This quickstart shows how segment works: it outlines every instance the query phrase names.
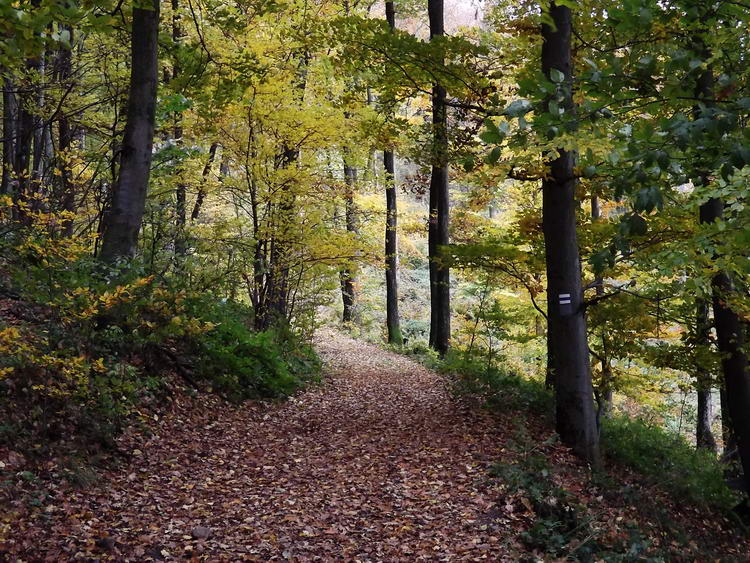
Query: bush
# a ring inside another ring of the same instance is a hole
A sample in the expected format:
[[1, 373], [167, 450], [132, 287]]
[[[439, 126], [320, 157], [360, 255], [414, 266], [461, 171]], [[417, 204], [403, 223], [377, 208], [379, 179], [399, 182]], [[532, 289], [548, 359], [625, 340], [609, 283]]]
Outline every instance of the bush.
[[209, 293], [197, 296], [168, 279], [145, 274], [137, 261], [108, 267], [92, 258], [90, 241], [77, 238], [55, 238], [42, 228], [33, 228], [0, 241], [0, 289], [7, 297], [0, 320], [0, 421], [0, 443], [31, 453], [44, 453], [40, 445], [84, 451], [112, 445], [114, 436], [139, 413], [138, 407], [147, 401], [156, 403], [167, 370], [175, 369], [197, 386], [215, 389], [234, 399], [283, 397], [317, 376], [320, 364], [312, 349], [285, 327], [259, 334], [249, 329], [253, 311], [244, 305], [223, 302]]
[[501, 363], [489, 366], [483, 358], [478, 358], [461, 351], [451, 350], [442, 360], [438, 360], [435, 367], [438, 371], [450, 375], [456, 393], [478, 395], [485, 399], [491, 408], [498, 407], [506, 409], [525, 409], [548, 417], [553, 411], [553, 395], [540, 381], [529, 379], [506, 370]]
[[[696, 449], [679, 436], [641, 420], [619, 415], [602, 420], [602, 447], [606, 458], [632, 468], [674, 494], [695, 504], [730, 509], [739, 499], [726, 485], [722, 465], [711, 452]], [[524, 409], [549, 417], [554, 415], [554, 396], [541, 381], [525, 378], [508, 372], [502, 367], [488, 367], [482, 358], [473, 357], [461, 351], [452, 350], [442, 360], [434, 355], [422, 353], [417, 356], [432, 368], [450, 375], [455, 392], [481, 396], [489, 408], [506, 410], [510, 408]]]
[[311, 347], [300, 341], [289, 328], [281, 325], [271, 331], [255, 333], [248, 326], [253, 312], [244, 305], [230, 302], [195, 300], [190, 305], [192, 312], [213, 325], [213, 328], [189, 346], [197, 361], [197, 373], [199, 377], [207, 379], [214, 387], [231, 399], [238, 400], [253, 398], [278, 398], [290, 395], [301, 385], [317, 378], [320, 368], [320, 362]]
[[629, 467], [650, 478], [667, 490], [695, 504], [730, 509], [738, 500], [725, 483], [722, 465], [712, 453], [702, 450], [697, 450], [685, 441], [682, 437], [638, 419], [631, 419], [623, 415], [619, 415], [604, 420], [602, 431], [602, 444], [605, 455], [610, 459]]

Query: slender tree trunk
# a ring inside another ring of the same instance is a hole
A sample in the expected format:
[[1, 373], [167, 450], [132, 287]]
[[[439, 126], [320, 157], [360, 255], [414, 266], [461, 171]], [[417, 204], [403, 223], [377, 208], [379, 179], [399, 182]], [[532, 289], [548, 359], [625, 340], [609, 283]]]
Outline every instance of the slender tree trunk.
[[[72, 236], [74, 226], [73, 215], [76, 210], [75, 200], [76, 196], [74, 184], [72, 180], [70, 167], [68, 165], [69, 152], [72, 148], [73, 142], [73, 133], [68, 115], [63, 110], [58, 120], [58, 152], [56, 160], [56, 167], [59, 172], [60, 190], [60, 208], [68, 215], [63, 221], [63, 236]], [[66, 87], [72, 78], [72, 54], [71, 50], [63, 47], [58, 53], [56, 59], [56, 73], [58, 82]], [[70, 35], [71, 43], [73, 40], [73, 30], [70, 26], [66, 28]]]
[[131, 47], [132, 60], [126, 125], [121, 153], [119, 174], [113, 189], [112, 200], [104, 216], [101, 255], [101, 259], [106, 262], [113, 262], [121, 258], [131, 258], [136, 254], [138, 237], [143, 217], [151, 165], [158, 77], [158, 60], [159, 0], [152, 0], [152, 9], [133, 8]]
[[[600, 465], [599, 443], [594, 404], [585, 315], [582, 305], [583, 295], [580, 258], [576, 230], [576, 191], [577, 181], [574, 173], [575, 153], [560, 149], [558, 157], [550, 163], [549, 175], [543, 180], [543, 226], [546, 254], [548, 309], [548, 338], [553, 341], [556, 402], [556, 427], [562, 441], [596, 468]], [[571, 48], [572, 18], [570, 8], [552, 3], [549, 12], [555, 27], [543, 23], [542, 69], [548, 78], [552, 68], [564, 73], [565, 105], [569, 113], [573, 110]]]
[[398, 279], [397, 204], [397, 194], [395, 182], [394, 155], [392, 151], [384, 151], [384, 163], [386, 187], [386, 224], [385, 237], [386, 319], [389, 343], [399, 345], [403, 344], [403, 337], [401, 332], [398, 296]]
[[17, 121], [17, 109], [16, 98], [14, 90], [14, 85], [10, 78], [5, 78], [3, 85], [3, 142], [2, 179], [0, 182], [0, 195], [12, 195], [11, 179], [12, 179], [15, 166], [15, 143], [17, 131], [16, 123]]
[[[175, 255], [178, 262], [187, 254], [186, 226], [187, 212], [187, 186], [183, 177], [184, 171], [183, 166], [178, 166], [174, 173], [177, 183], [175, 193], [175, 208], [176, 224], [174, 246]], [[179, 49], [183, 34], [180, 15], [179, 0], [171, 0], [172, 16], [172, 36], [173, 46], [175, 50]], [[177, 112], [174, 119], [173, 138], [175, 145], [180, 149], [183, 145], [183, 130], [181, 113]], [[178, 53], [173, 56], [172, 80], [176, 81], [181, 73]]]
[[[400, 326], [398, 295], [398, 258], [397, 225], [398, 217], [394, 151], [386, 149], [383, 153], [383, 162], [385, 174], [386, 214], [385, 239], [385, 267], [386, 289], [386, 321], [389, 343], [399, 345], [403, 344], [403, 339]], [[386, 19], [392, 33], [395, 29], [395, 12], [393, 0], [385, 3]]]
[[[442, 84], [434, 83], [432, 94], [433, 132], [433, 160], [431, 176], [428, 245], [430, 264], [431, 296], [431, 320], [430, 345], [442, 355], [446, 353], [450, 344], [450, 269], [440, 255], [443, 248], [449, 244], [449, 176], [446, 92]], [[433, 40], [444, 35], [444, 0], [428, 0], [428, 9], [430, 25], [430, 39]]]
[[[607, 337], [604, 333], [602, 336], [602, 356], [600, 362], [600, 367], [602, 375], [601, 379], [599, 397], [600, 402], [597, 417], [597, 424], [599, 425], [602, 418], [609, 416], [611, 414], [613, 402], [612, 373], [610, 359], [608, 355]], [[591, 214], [592, 222], [596, 222], [600, 220], [601, 216], [600, 202], [598, 196], [593, 195], [591, 199]], [[600, 275], [595, 280], [595, 290], [597, 297], [604, 294], [603, 278]]]
[[191, 214], [191, 222], [197, 221], [200, 211], [204, 202], [206, 194], [206, 184], [213, 166], [218, 146], [218, 142], [213, 142], [210, 147], [207, 161], [202, 172], [201, 182]]
[[[43, 124], [40, 117], [35, 116], [33, 141], [32, 162], [31, 189], [33, 193], [41, 195], [41, 189], [45, 177], [46, 165], [50, 161], [51, 139], [49, 125]], [[35, 108], [44, 111], [44, 90], [47, 68], [47, 61], [49, 53], [45, 50], [39, 59], [37, 70], [39, 77], [39, 82], [35, 89]], [[33, 207], [38, 208], [41, 202], [36, 200]]]
[[33, 142], [38, 119], [33, 113], [33, 108], [37, 105], [36, 94], [37, 90], [34, 83], [36, 79], [40, 65], [40, 57], [33, 57], [26, 60], [27, 81], [21, 88], [18, 99], [18, 117], [16, 129], [14, 167], [14, 173], [16, 184], [17, 215], [22, 222], [26, 222], [29, 210], [32, 204], [31, 199], [32, 184], [30, 167], [31, 163]]
[[[354, 234], [358, 234], [358, 227], [357, 212], [354, 197], [355, 186], [357, 179], [357, 170], [348, 164], [346, 154], [344, 155], [344, 176], [346, 188], [345, 201], [345, 214], [346, 228], [347, 232]], [[342, 320], [343, 323], [352, 323], [356, 318], [356, 311], [357, 303], [355, 274], [352, 266], [347, 266], [340, 271], [340, 279], [342, 294], [343, 309]]]

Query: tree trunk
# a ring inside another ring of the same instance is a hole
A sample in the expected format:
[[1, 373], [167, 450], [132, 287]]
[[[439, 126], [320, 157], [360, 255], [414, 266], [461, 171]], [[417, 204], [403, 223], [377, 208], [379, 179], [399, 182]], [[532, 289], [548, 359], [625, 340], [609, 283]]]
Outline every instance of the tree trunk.
[[[174, 244], [175, 255], [178, 262], [187, 254], [186, 226], [187, 212], [187, 187], [184, 177], [184, 169], [180, 164], [175, 171], [175, 176], [177, 183], [175, 193], [175, 212], [176, 224]], [[172, 16], [172, 33], [173, 49], [178, 50], [183, 36], [180, 20], [179, 0], [171, 0]], [[182, 116], [180, 112], [176, 112], [174, 119], [173, 138], [175, 145], [180, 149], [183, 145], [183, 135]], [[172, 81], [176, 81], [181, 73], [178, 55], [173, 56]], [[180, 161], [183, 156], [179, 156]]]
[[[397, 192], [395, 180], [395, 165], [394, 152], [390, 150], [383, 150], [383, 160], [385, 176], [386, 214], [385, 247], [386, 309], [386, 321], [389, 343], [399, 345], [403, 344], [403, 339], [400, 326], [398, 295], [398, 262], [397, 223], [398, 219], [397, 202]], [[385, 3], [386, 19], [392, 33], [395, 29], [395, 12], [393, 0]]]
[[[33, 193], [41, 195], [41, 189], [44, 184], [47, 165], [51, 159], [51, 132], [49, 124], [44, 124], [39, 116], [34, 116], [34, 127], [31, 175], [31, 188]], [[39, 77], [39, 84], [34, 87], [35, 100], [34, 107], [44, 112], [44, 91], [49, 53], [46, 49], [39, 59], [37, 70]], [[32, 207], [38, 208], [41, 203], [36, 197]]]
[[[697, 411], [696, 430], [696, 446], [716, 453], [717, 447], [712, 430], [711, 379], [710, 374], [698, 363], [696, 370]], [[709, 320], [709, 306], [707, 301], [699, 297], [696, 301], [696, 329], [697, 345], [706, 347], [710, 346], [710, 336], [711, 324]], [[701, 219], [703, 219], [705, 209], [701, 209]]]
[[158, 77], [158, 60], [159, 0], [152, 0], [153, 9], [133, 8], [133, 15], [131, 45], [131, 71], [126, 125], [121, 153], [119, 174], [113, 189], [112, 200], [104, 216], [101, 255], [101, 259], [106, 262], [114, 262], [122, 258], [131, 258], [136, 254], [138, 237], [143, 217], [151, 165]]
[[17, 107], [13, 81], [5, 77], [3, 85], [3, 144], [2, 177], [0, 184], [0, 195], [12, 195], [11, 179], [12, 179], [15, 161], [15, 143], [17, 131], [16, 125], [17, 115]]
[[[697, 410], [696, 433], [696, 446], [716, 452], [716, 443], [711, 428], [712, 411], [711, 406], [711, 377], [701, 365], [696, 365], [696, 372]], [[709, 320], [709, 305], [706, 299], [701, 297], [696, 300], [696, 331], [697, 345], [707, 348], [711, 347], [710, 340], [711, 324]], [[713, 71], [710, 65], [699, 75], [694, 91], [697, 98], [707, 105], [712, 105], [714, 84]], [[717, 200], [710, 200], [699, 207], [699, 223], [709, 223], [714, 221], [716, 217], [721, 216], [721, 202]], [[709, 53], [702, 39], [698, 37], [695, 41], [697, 50], [708, 60]], [[701, 183], [705, 186], [711, 182], [707, 170], [708, 166], [700, 171]], [[693, 109], [693, 119], [698, 119], [702, 110], [697, 104]]]
[[[585, 316], [582, 304], [583, 298], [580, 257], [576, 231], [576, 205], [575, 196], [577, 181], [574, 175], [575, 153], [560, 149], [558, 157], [550, 163], [549, 175], [543, 180], [543, 226], [546, 255], [548, 314], [548, 338], [552, 341], [556, 398], [556, 427], [562, 441], [597, 469], [600, 464], [599, 444], [594, 405]], [[571, 37], [572, 25], [570, 8], [552, 3], [549, 12], [555, 28], [543, 23], [542, 70], [548, 78], [552, 69], [556, 69], [564, 74], [565, 106], [570, 113], [573, 108], [572, 93]]]
[[[352, 265], [341, 269], [340, 276], [342, 295], [343, 308], [342, 323], [350, 323], [356, 319], [356, 282]], [[348, 164], [345, 155], [344, 160], [344, 176], [346, 188], [345, 201], [346, 231], [355, 235], [358, 231], [357, 218], [357, 212], [354, 200], [354, 195], [355, 185], [357, 178], [357, 170]]]
[[[294, 194], [285, 186], [281, 192], [281, 200], [278, 205], [276, 216], [279, 220], [271, 241], [266, 279], [266, 305], [262, 312], [260, 320], [260, 327], [264, 330], [269, 328], [278, 323], [287, 321], [288, 309], [289, 278], [288, 251], [289, 223], [291, 219], [294, 207]], [[299, 157], [299, 152], [296, 148], [285, 147], [281, 157], [281, 167], [289, 167], [296, 163]]]
[[[727, 273], [720, 271], [712, 279], [712, 298], [714, 321], [724, 380], [726, 410], [721, 415], [727, 414], [744, 475], [746, 490], [750, 491], [750, 375], [748, 371], [748, 362], [745, 350], [746, 342], [745, 326], [742, 319], [731, 307], [730, 302], [735, 292], [734, 283]], [[716, 198], [712, 198], [701, 206], [701, 222], [708, 223], [721, 219], [723, 212], [723, 202]]]
[[[72, 236], [74, 226], [73, 215], [76, 211], [75, 196], [75, 188], [68, 163], [69, 153], [73, 144], [73, 133], [68, 115], [63, 110], [58, 120], [58, 148], [56, 162], [56, 167], [59, 172], [60, 192], [60, 207], [67, 215], [63, 222], [63, 236]], [[73, 87], [67, 83], [72, 79], [72, 51], [64, 47], [58, 53], [56, 59], [56, 73], [58, 82], [65, 87]], [[71, 38], [73, 42], [73, 28], [66, 26]]]
[[400, 323], [398, 295], [398, 260], [397, 225], [397, 195], [395, 179], [394, 155], [392, 151], [385, 150], [383, 155], [386, 186], [386, 224], [385, 237], [386, 319], [389, 343], [399, 345], [403, 344], [403, 337], [401, 332]]
[[207, 161], [202, 172], [201, 184], [198, 190], [195, 202], [191, 214], [191, 223], [198, 219], [206, 194], [206, 189], [205, 185], [208, 180], [215, 158], [218, 147], [218, 142], [213, 142], [210, 147]]
[[[430, 266], [431, 320], [430, 345], [443, 356], [447, 352], [450, 342], [450, 270], [441, 256], [442, 248], [449, 244], [449, 178], [446, 92], [441, 84], [434, 83], [432, 93], [433, 141], [428, 240]], [[428, 9], [431, 40], [444, 35], [444, 11], [443, 0], [428, 0]]]
[[35, 98], [36, 90], [34, 83], [40, 64], [40, 57], [33, 57], [26, 60], [27, 82], [21, 86], [18, 99], [18, 118], [16, 128], [14, 164], [14, 173], [16, 185], [15, 198], [17, 205], [17, 216], [22, 222], [26, 221], [31, 203], [31, 191], [32, 187], [30, 170], [32, 147], [38, 119], [34, 115], [31, 108], [35, 107], [37, 102]]

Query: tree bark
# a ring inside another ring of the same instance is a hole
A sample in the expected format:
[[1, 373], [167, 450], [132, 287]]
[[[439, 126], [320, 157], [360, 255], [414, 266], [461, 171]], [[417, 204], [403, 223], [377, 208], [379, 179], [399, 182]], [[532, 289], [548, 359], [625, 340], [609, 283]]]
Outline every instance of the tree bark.
[[32, 186], [30, 169], [33, 143], [38, 120], [31, 109], [36, 106], [36, 89], [34, 83], [40, 64], [40, 57], [33, 57], [26, 60], [27, 82], [21, 88], [18, 98], [18, 117], [16, 127], [14, 166], [13, 171], [16, 183], [15, 198], [17, 205], [17, 216], [22, 222], [26, 222], [31, 201], [31, 195]]
[[[697, 364], [696, 370], [697, 415], [696, 424], [696, 448], [704, 448], [713, 452], [717, 452], [717, 445], [712, 430], [711, 378], [703, 366]], [[709, 320], [709, 306], [707, 301], [699, 297], [696, 301], [696, 329], [697, 345], [706, 347], [710, 346], [710, 337], [711, 324]], [[701, 219], [703, 219], [705, 209], [702, 208]]]
[[403, 338], [400, 325], [398, 294], [398, 254], [397, 231], [397, 195], [395, 181], [394, 153], [386, 150], [383, 155], [386, 186], [386, 223], [385, 236], [386, 320], [389, 343], [399, 345], [403, 344]]
[[[72, 236], [74, 227], [73, 215], [76, 210], [75, 198], [76, 198], [75, 188], [68, 163], [69, 152], [72, 148], [73, 142], [73, 133], [69, 117], [63, 110], [58, 120], [58, 148], [56, 162], [56, 167], [59, 172], [60, 192], [60, 207], [67, 215], [63, 222], [63, 236]], [[72, 50], [64, 47], [58, 53], [56, 59], [56, 73], [58, 82], [64, 86], [73, 87], [67, 83], [72, 79], [73, 70], [72, 65]], [[67, 26], [71, 41], [73, 41], [73, 28]]]
[[[600, 466], [599, 440], [594, 407], [585, 315], [582, 305], [583, 297], [580, 257], [577, 241], [575, 196], [577, 181], [574, 173], [575, 153], [560, 149], [558, 157], [550, 163], [549, 174], [543, 181], [543, 226], [546, 255], [548, 314], [548, 338], [552, 340], [556, 401], [556, 428], [562, 440], [596, 469]], [[556, 69], [564, 74], [565, 106], [569, 112], [573, 110], [571, 48], [572, 18], [570, 8], [552, 3], [549, 12], [555, 28], [543, 23], [542, 70], [548, 78], [552, 70]]]
[[[186, 227], [187, 211], [187, 186], [183, 177], [184, 171], [180, 164], [175, 171], [175, 176], [177, 183], [175, 191], [175, 211], [176, 225], [174, 245], [175, 256], [179, 262], [187, 253]], [[178, 50], [183, 34], [180, 19], [179, 0], [171, 0], [172, 16], [172, 33], [173, 49]], [[183, 130], [181, 113], [177, 112], [174, 119], [173, 138], [175, 145], [180, 149], [183, 145]], [[173, 58], [172, 81], [176, 81], [182, 72], [179, 62], [179, 56], [177, 52]]]
[[113, 188], [112, 200], [104, 215], [101, 253], [100, 258], [106, 262], [114, 262], [122, 258], [132, 258], [135, 254], [144, 211], [151, 165], [158, 77], [158, 60], [159, 0], [152, 0], [152, 9], [134, 8], [133, 15], [131, 45], [131, 71], [126, 126], [121, 150], [120, 167], [116, 183]]
[[197, 193], [196, 198], [191, 214], [191, 223], [198, 219], [206, 194], [206, 189], [205, 185], [207, 181], [214, 163], [218, 146], [218, 142], [213, 142], [210, 147], [207, 161], [202, 172], [201, 183]]
[[[341, 286], [343, 307], [342, 320], [343, 323], [352, 323], [356, 318], [356, 309], [357, 303], [355, 274], [352, 266], [347, 266], [340, 271], [340, 282]], [[345, 214], [346, 228], [347, 232], [354, 234], [358, 233], [357, 216], [357, 212], [354, 200], [354, 193], [357, 176], [357, 170], [347, 162], [347, 158], [345, 153], [344, 160], [344, 176], [346, 188], [345, 201]]]
[[[397, 191], [395, 181], [395, 165], [394, 152], [390, 150], [383, 150], [383, 160], [385, 175], [386, 214], [385, 241], [386, 314], [386, 323], [389, 343], [399, 345], [403, 344], [403, 338], [400, 326], [398, 295], [398, 260], [397, 223], [398, 219], [397, 200]], [[386, 19], [392, 33], [396, 28], [394, 1], [385, 2]]]
[[16, 125], [17, 117], [17, 109], [16, 98], [14, 90], [14, 85], [10, 78], [5, 78], [3, 85], [3, 144], [2, 177], [0, 184], [0, 195], [12, 195], [11, 181], [15, 166], [15, 143], [17, 131]]
[[[430, 345], [443, 356], [450, 346], [450, 269], [441, 257], [442, 248], [449, 244], [449, 176], [446, 91], [440, 83], [434, 83], [432, 93], [433, 140], [428, 239], [428, 248], [430, 264], [431, 316]], [[428, 9], [431, 41], [444, 35], [444, 0], [428, 0]]]
[[[735, 292], [734, 282], [726, 272], [720, 271], [712, 277], [712, 301], [714, 316], [714, 322], [724, 381], [726, 411], [721, 414], [728, 414], [731, 431], [743, 469], [746, 490], [750, 491], [750, 376], [746, 351], [747, 337], [743, 320], [731, 307], [730, 302]], [[701, 220], [705, 223], [711, 223], [722, 218], [723, 212], [723, 202], [716, 198], [712, 198], [701, 207]]]

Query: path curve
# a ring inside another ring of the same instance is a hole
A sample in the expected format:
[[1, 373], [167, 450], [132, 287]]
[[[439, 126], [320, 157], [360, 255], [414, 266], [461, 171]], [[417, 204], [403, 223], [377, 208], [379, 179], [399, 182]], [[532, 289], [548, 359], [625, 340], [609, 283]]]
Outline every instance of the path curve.
[[214, 398], [194, 400], [189, 407], [178, 405], [157, 426], [154, 435], [135, 445], [135, 455], [124, 471], [111, 471], [102, 484], [85, 491], [67, 491], [20, 541], [31, 542], [26, 553], [56, 561], [76, 557], [140, 561], [152, 559], [339, 561], [494, 561], [514, 559], [513, 532], [491, 516], [500, 493], [487, 478], [487, 467], [502, 456], [497, 426], [487, 416], [452, 401], [440, 377], [408, 359], [326, 330], [318, 336], [318, 348], [326, 364], [327, 382], [280, 405], [230, 407]]

